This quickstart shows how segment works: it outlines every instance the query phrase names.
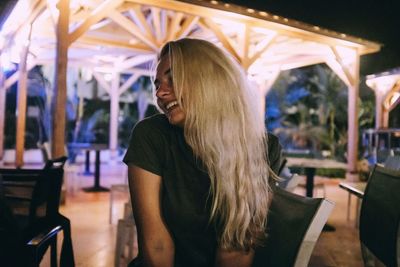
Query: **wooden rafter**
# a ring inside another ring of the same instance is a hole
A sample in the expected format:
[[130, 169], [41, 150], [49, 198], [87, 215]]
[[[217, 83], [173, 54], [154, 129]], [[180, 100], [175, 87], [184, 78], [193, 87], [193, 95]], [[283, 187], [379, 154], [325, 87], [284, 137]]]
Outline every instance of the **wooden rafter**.
[[[374, 47], [374, 43], [367, 47], [367, 46], [347, 40], [338, 38], [325, 33], [324, 31], [318, 32], [305, 30], [301, 28], [297, 28], [294, 23], [291, 27], [278, 22], [282, 22], [281, 18], [278, 20], [274, 18], [271, 22], [271, 17], [267, 16], [263, 19], [253, 17], [245, 15], [227, 11], [218, 8], [214, 9], [204, 6], [200, 3], [193, 9], [193, 4], [185, 1], [150, 0], [125, 0], [128, 2], [177, 11], [205, 18], [210, 18], [217, 17], [222, 19], [226, 19], [245, 24], [248, 24], [257, 27], [268, 28], [272, 30], [277, 31], [284, 35], [305, 40], [314, 41], [328, 45], [341, 45], [356, 49], [354, 48], [363, 49], [364, 54], [365, 53], [373, 52], [379, 50], [379, 47]], [[286, 23], [290, 21], [286, 18]]]
[[248, 62], [249, 56], [249, 45], [251, 40], [250, 39], [250, 33], [251, 29], [250, 29], [249, 25], [245, 24], [242, 30], [242, 31], [239, 32], [238, 37], [238, 41], [240, 49], [242, 59], [242, 63], [245, 69], [249, 66]]
[[395, 107], [396, 107], [400, 100], [400, 96], [392, 105], [390, 105], [390, 101], [392, 97], [393, 97], [395, 93], [400, 91], [400, 81], [397, 81], [387, 94], [385, 97], [384, 104], [385, 109], [389, 112], [390, 111]]
[[231, 43], [232, 42], [228, 39], [230, 38], [226, 36], [217, 24], [212, 21], [211, 19], [207, 19], [201, 18], [202, 23], [204, 24], [211, 29], [225, 48], [228, 52], [232, 54], [239, 62], [242, 62], [242, 59], [235, 49]]
[[[1, 89], [2, 90], [6, 90], [12, 86], [13, 84], [17, 82], [20, 74], [19, 75], [19, 71], [16, 71], [9, 77], [4, 81], [3, 86]], [[37, 65], [37, 63], [35, 62], [29, 63], [28, 61], [27, 66], [27, 71], [29, 72], [33, 67]]]
[[270, 36], [269, 41], [266, 42], [264, 46], [252, 55], [252, 57], [248, 59], [247, 64], [247, 68], [252, 65], [255, 61], [256, 60], [265, 52], [269, 49], [274, 42], [276, 35], [272, 35], [274, 36]]
[[179, 28], [179, 25], [183, 17], [183, 13], [179, 12], [176, 12], [173, 17], [171, 22], [169, 23], [167, 33], [166, 41], [170, 41], [174, 39], [175, 39], [175, 35], [177, 32]]
[[283, 72], [283, 70], [287, 70], [313, 65], [323, 63], [325, 62], [325, 58], [324, 57], [316, 56], [309, 56], [311, 57], [306, 56], [304, 57], [295, 57], [291, 60], [287, 60], [283, 65], [283, 60], [281, 64], [280, 63], [280, 68]]
[[349, 81], [347, 76], [344, 72], [342, 67], [335, 59], [329, 58], [331, 59], [326, 60], [326, 63], [335, 73], [347, 86], [351, 86], [351, 81]]
[[103, 75], [98, 74], [100, 73], [94, 72], [93, 71], [93, 76], [95, 77], [97, 81], [109, 95], [111, 91], [111, 85], [104, 79]]
[[[143, 30], [144, 30], [144, 35], [150, 38], [153, 36], [152, 30], [149, 24], [148, 24], [144, 15], [142, 12], [141, 8], [139, 5], [135, 5], [129, 4], [127, 7], [130, 9], [128, 10], [129, 14], [137, 25]], [[153, 42], [155, 41], [153, 40], [152, 40]]]
[[34, 4], [32, 9], [29, 13], [29, 17], [23, 23], [17, 27], [15, 31], [10, 35], [12, 35], [11, 39], [13, 39], [20, 31], [24, 30], [25, 27], [31, 27], [32, 24], [36, 19], [38, 17], [44, 12], [46, 8], [46, 4], [45, 1], [41, 0], [37, 0], [35, 4]]
[[70, 32], [69, 40], [69, 44], [73, 43], [74, 42], [80, 37], [93, 25], [98, 22], [109, 14], [111, 10], [113, 10], [122, 3], [122, 0], [106, 0], [99, 6], [91, 12], [89, 17], [85, 18], [87, 19], [81, 23], [78, 28], [76, 28], [71, 34]]
[[181, 28], [175, 35], [175, 39], [178, 39], [186, 37], [192, 29], [197, 23], [199, 21], [199, 17], [197, 16], [187, 16]]
[[158, 47], [156, 43], [154, 42], [153, 38], [150, 38], [141, 31], [139, 27], [130, 20], [126, 18], [126, 17], [115, 11], [107, 15], [118, 24], [137, 38], [142, 41], [151, 48], [155, 51], [158, 51]]
[[335, 47], [331, 46], [330, 48], [333, 54], [336, 59], [336, 60], [340, 65], [344, 74], [346, 75], [347, 79], [351, 85], [354, 85], [354, 80], [355, 80], [354, 76], [345, 65], [341, 56]]
[[91, 36], [85, 36], [79, 39], [80, 43], [92, 44], [99, 45], [114, 47], [126, 48], [131, 50], [134, 52], [148, 53], [153, 51], [153, 50], [143, 43], [131, 44], [125, 42], [112, 40], [104, 38], [102, 38]]
[[133, 74], [132, 74], [126, 82], [120, 87], [118, 91], [118, 95], [120, 95], [126, 91], [131, 85], [137, 81], [137, 80], [141, 75], [137, 73]]
[[135, 67], [141, 64], [155, 59], [156, 55], [154, 54], [150, 54], [146, 55], [138, 55], [128, 59], [122, 62], [118, 65], [116, 67], [120, 69], [128, 69], [134, 67]]
[[158, 8], [152, 7], [151, 10], [152, 22], [153, 22], [155, 38], [158, 44], [161, 44], [163, 39], [163, 33], [162, 26], [163, 28], [161, 16], [161, 10]]

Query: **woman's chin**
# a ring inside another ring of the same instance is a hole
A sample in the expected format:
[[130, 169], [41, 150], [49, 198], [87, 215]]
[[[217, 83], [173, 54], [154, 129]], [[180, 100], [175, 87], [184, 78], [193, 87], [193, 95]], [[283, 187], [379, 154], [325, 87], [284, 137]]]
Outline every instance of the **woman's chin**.
[[171, 114], [167, 115], [167, 116], [170, 124], [181, 127], [185, 126], [184, 125], [185, 118], [183, 114]]

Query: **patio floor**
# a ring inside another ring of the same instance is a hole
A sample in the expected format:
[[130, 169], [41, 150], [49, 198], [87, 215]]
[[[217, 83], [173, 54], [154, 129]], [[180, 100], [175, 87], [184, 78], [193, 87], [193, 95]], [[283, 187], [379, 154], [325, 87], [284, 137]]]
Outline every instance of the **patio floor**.
[[[116, 233], [116, 222], [122, 215], [122, 208], [128, 196], [120, 193], [116, 195], [113, 223], [109, 224], [109, 192], [91, 193], [84, 192], [79, 188], [93, 185], [93, 176], [86, 176], [82, 174], [84, 169], [82, 164], [76, 166], [72, 172], [66, 171], [69, 181], [66, 202], [61, 208], [61, 213], [70, 218], [72, 226], [72, 236], [76, 263], [77, 267], [109, 267], [114, 266], [114, 256]], [[358, 230], [355, 226], [354, 217], [354, 202], [353, 200], [352, 220], [346, 221], [347, 201], [347, 193], [338, 187], [339, 179], [319, 179], [325, 183], [327, 198], [335, 202], [335, 207], [327, 223], [337, 228], [335, 232], [323, 232], [320, 237], [312, 255], [309, 266], [314, 267], [354, 267], [363, 266], [358, 238]], [[120, 184], [126, 181], [126, 167], [119, 164], [112, 166], [108, 164], [101, 164], [101, 185], [108, 187], [113, 184]], [[49, 266], [48, 254], [40, 266]], [[296, 192], [304, 195], [304, 190], [299, 188]], [[315, 192], [317, 196], [322, 196], [322, 190]]]

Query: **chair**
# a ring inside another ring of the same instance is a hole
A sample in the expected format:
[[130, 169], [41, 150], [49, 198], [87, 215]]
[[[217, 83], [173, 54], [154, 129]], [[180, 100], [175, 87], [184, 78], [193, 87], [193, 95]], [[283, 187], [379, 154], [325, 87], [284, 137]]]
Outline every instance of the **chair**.
[[115, 267], [127, 266], [129, 262], [133, 259], [134, 245], [136, 230], [136, 225], [133, 216], [132, 209], [130, 201], [127, 201], [124, 206], [124, 214], [123, 219], [118, 220], [117, 232], [115, 253], [114, 264]]
[[127, 165], [123, 164], [120, 168], [121, 170], [121, 174], [120, 174], [123, 179], [122, 183], [116, 184], [112, 184], [110, 188], [110, 193], [109, 214], [109, 223], [111, 224], [113, 223], [114, 207], [114, 202], [116, 194], [116, 193], [120, 193], [124, 195], [128, 198], [129, 198], [128, 174], [128, 172]]
[[295, 173], [296, 174], [293, 174], [286, 185], [285, 190], [293, 193], [296, 188], [299, 184], [302, 179], [302, 177]]
[[308, 198], [288, 192], [278, 187], [275, 187], [267, 224], [267, 237], [264, 245], [256, 249], [254, 258], [253, 267], [269, 266], [290, 267], [302, 267], [307, 265], [316, 242], [333, 208], [334, 204], [326, 199]]
[[[8, 226], [13, 222], [12, 233], [15, 233], [14, 239], [18, 248], [18, 259], [22, 260], [21, 266], [39, 266], [42, 258], [49, 246], [51, 249], [51, 266], [57, 266], [57, 234], [63, 229], [64, 237], [61, 252], [60, 262], [61, 266], [74, 266], [73, 252], [72, 247], [70, 224], [70, 220], [59, 213], [60, 196], [66, 157], [62, 157], [52, 160], [48, 160], [43, 169], [0, 169], [0, 173], [2, 180], [0, 184], [2, 195], [3, 203], [9, 211], [9, 221], [11, 222]], [[19, 266], [14, 262], [1, 262], [7, 266]]]
[[351, 216], [350, 217], [351, 201], [352, 196], [353, 194], [356, 198], [356, 210], [355, 221], [355, 225], [358, 229], [359, 225], [360, 204], [360, 200], [363, 198], [367, 182], [339, 182], [339, 187], [347, 191], [348, 192], [347, 209], [347, 221], [349, 221]]
[[376, 164], [368, 180], [367, 186], [365, 190], [362, 202], [360, 216], [360, 238], [363, 256], [366, 266], [370, 266], [367, 256], [368, 253], [372, 253], [375, 258], [388, 267], [400, 266], [400, 210], [399, 206], [400, 200], [400, 171], [393, 170], [386, 168], [381, 165]]

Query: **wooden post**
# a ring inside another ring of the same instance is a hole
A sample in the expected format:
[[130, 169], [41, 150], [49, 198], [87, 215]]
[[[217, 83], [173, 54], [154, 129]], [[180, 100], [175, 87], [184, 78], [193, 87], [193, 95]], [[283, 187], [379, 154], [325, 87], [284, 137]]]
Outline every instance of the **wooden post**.
[[59, 15], [56, 27], [56, 54], [54, 88], [54, 93], [52, 101], [52, 128], [51, 157], [53, 158], [61, 156], [65, 154], [65, 119], [67, 80], [68, 47], [69, 41], [68, 29], [69, 27], [69, 0], [60, 0], [58, 4]]
[[6, 103], [5, 98], [6, 100], [6, 89], [4, 86], [4, 81], [5, 79], [3, 69], [0, 65], [0, 162], [3, 158], [4, 154], [4, 131], [5, 127], [4, 126], [5, 120], [5, 116], [6, 106], [5, 108]]
[[352, 181], [357, 181], [359, 177], [358, 176], [357, 164], [358, 158], [358, 140], [359, 142], [358, 131], [359, 124], [358, 119], [358, 106], [359, 84], [359, 78], [360, 60], [360, 56], [356, 51], [354, 58], [354, 64], [352, 70], [352, 83], [349, 88], [348, 95], [348, 140], [347, 153], [348, 167], [346, 177], [347, 180]]
[[16, 116], [17, 120], [16, 131], [15, 164], [16, 167], [22, 167], [24, 163], [23, 160], [25, 140], [26, 119], [27, 101], [27, 58], [29, 50], [29, 45], [32, 28], [32, 25], [28, 25], [28, 34], [26, 42], [23, 46], [21, 51], [19, 67], [19, 76], [17, 92], [17, 105]]
[[385, 98], [385, 91], [378, 87], [376, 88], [374, 88], [375, 96], [375, 128], [378, 129], [382, 128], [384, 125], [383, 121], [384, 113], [384, 107], [383, 103]]
[[113, 77], [112, 84], [110, 92], [110, 113], [109, 138], [110, 158], [112, 163], [115, 159], [117, 155], [118, 139], [118, 125], [119, 103], [119, 98], [120, 78], [120, 74], [118, 73], [113, 73]]

